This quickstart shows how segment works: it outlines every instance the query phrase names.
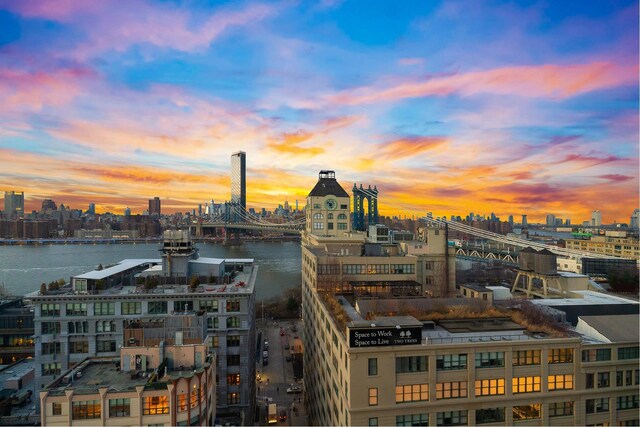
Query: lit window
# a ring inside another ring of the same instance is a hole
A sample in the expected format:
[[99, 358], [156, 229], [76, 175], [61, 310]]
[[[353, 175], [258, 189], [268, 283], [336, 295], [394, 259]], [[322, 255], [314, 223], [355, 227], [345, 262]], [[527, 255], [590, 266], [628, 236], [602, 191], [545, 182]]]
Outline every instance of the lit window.
[[374, 406], [378, 405], [378, 388], [369, 388], [369, 406]]
[[72, 419], [76, 420], [87, 419], [97, 419], [101, 418], [101, 406], [99, 400], [89, 400], [85, 401], [80, 401], [72, 402]]
[[569, 374], [563, 375], [548, 375], [548, 387], [549, 391], [558, 390], [569, 390], [573, 389], [573, 375]]
[[530, 419], [538, 419], [542, 416], [540, 411], [541, 405], [539, 404], [532, 404], [530, 405], [522, 405], [513, 407], [513, 420], [516, 421]]
[[425, 401], [429, 399], [429, 384], [415, 384], [413, 385], [402, 385], [396, 386], [396, 403], [410, 402], [413, 401]]
[[505, 395], [505, 379], [487, 379], [485, 380], [475, 380], [475, 396], [500, 395]]
[[150, 397], [144, 397], [143, 414], [145, 415], [169, 414], [169, 402], [167, 396], [152, 396]]
[[530, 377], [518, 377], [512, 378], [512, 390], [514, 394], [518, 393], [539, 392], [541, 388], [540, 387], [541, 378], [538, 376], [532, 376]]
[[436, 384], [436, 398], [441, 399], [460, 398], [467, 397], [467, 384], [466, 380], [461, 382], [444, 382]]

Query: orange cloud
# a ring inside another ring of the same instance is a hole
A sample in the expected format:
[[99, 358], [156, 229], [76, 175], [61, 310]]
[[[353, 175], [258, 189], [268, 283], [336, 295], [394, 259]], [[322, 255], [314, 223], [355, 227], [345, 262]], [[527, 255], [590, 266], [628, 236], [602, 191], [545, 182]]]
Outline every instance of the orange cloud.
[[483, 71], [475, 71], [432, 78], [421, 82], [408, 82], [389, 87], [364, 87], [346, 90], [326, 97], [329, 104], [354, 105], [395, 101], [400, 99], [431, 96], [443, 96], [455, 93], [465, 96], [483, 93], [532, 97], [565, 98], [592, 91], [637, 82], [638, 65], [621, 65], [609, 62], [594, 62], [586, 64], [566, 65], [551, 64], [536, 66], [506, 67]]
[[406, 137], [383, 143], [379, 145], [380, 150], [386, 158], [397, 159], [415, 156], [424, 152], [436, 149], [448, 143], [446, 139], [442, 137], [420, 136], [414, 137]]
[[293, 155], [297, 156], [312, 157], [316, 156], [325, 152], [324, 148], [318, 147], [301, 147], [300, 144], [309, 140], [314, 136], [312, 133], [303, 131], [292, 133], [282, 133], [277, 142], [273, 140], [267, 144], [267, 147], [279, 153]]

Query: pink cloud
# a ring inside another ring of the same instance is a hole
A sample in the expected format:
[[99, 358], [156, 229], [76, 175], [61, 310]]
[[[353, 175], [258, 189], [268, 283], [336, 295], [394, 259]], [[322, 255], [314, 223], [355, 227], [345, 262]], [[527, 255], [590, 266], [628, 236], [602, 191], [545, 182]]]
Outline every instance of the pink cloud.
[[609, 62], [593, 62], [588, 64], [566, 65], [551, 64], [535, 66], [505, 67], [482, 71], [475, 71], [431, 78], [420, 82], [416, 81], [401, 83], [388, 87], [364, 87], [347, 90], [328, 96], [327, 102], [345, 105], [355, 105], [382, 102], [388, 102], [408, 98], [432, 96], [444, 96], [454, 93], [465, 96], [487, 93], [528, 97], [565, 98], [596, 90], [637, 82], [638, 65], [622, 65]]
[[0, 3], [11, 10], [28, 18], [39, 18], [74, 24], [86, 33], [88, 39], [79, 45], [75, 52], [76, 56], [83, 58], [90, 57], [108, 50], [123, 51], [134, 44], [147, 44], [184, 51], [192, 51], [206, 47], [222, 33], [231, 27], [251, 25], [275, 13], [275, 7], [265, 4], [252, 4], [237, 10], [223, 9], [204, 19], [197, 17], [198, 23], [194, 24], [195, 17], [184, 9], [174, 7], [167, 5], [153, 5], [144, 1], [127, 2], [126, 7], [118, 0], [109, 0], [82, 2], [67, 0], [54, 0], [43, 2], [4, 2]]

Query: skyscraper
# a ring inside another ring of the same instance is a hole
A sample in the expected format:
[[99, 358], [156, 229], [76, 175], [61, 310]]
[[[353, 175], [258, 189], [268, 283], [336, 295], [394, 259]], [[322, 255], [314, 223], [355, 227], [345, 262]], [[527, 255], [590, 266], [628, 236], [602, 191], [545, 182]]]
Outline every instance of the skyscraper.
[[87, 212], [88, 214], [95, 215], [95, 203], [89, 203], [89, 206]]
[[14, 216], [21, 217], [24, 213], [24, 192], [5, 191], [4, 198], [4, 212], [6, 217], [10, 218]]
[[528, 224], [527, 219], [527, 215], [525, 214], [526, 215], [522, 215], [522, 218], [521, 223], [523, 227], [526, 227]]
[[246, 210], [246, 153], [240, 150], [239, 152], [233, 153], [231, 157], [231, 204], [242, 207], [243, 210]]
[[640, 213], [640, 209], [635, 209], [630, 219], [630, 228], [635, 228], [636, 230], [639, 226]]
[[154, 197], [154, 199], [150, 199], [149, 201], [149, 205], [148, 212], [150, 216], [155, 215], [160, 216], [161, 212], [161, 202], [159, 198], [160, 197]]
[[597, 210], [592, 211], [591, 224], [593, 226], [601, 226], [602, 224], [602, 216], [601, 211]]
[[555, 226], [555, 215], [551, 214], [547, 214], [546, 219], [546, 225], [549, 226]]

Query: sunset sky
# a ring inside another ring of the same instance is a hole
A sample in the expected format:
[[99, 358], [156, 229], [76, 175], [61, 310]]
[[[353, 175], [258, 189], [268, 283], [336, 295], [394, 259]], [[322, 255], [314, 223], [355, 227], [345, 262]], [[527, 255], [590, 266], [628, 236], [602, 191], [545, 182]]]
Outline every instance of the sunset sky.
[[503, 218], [528, 214], [530, 221], [543, 221], [547, 212], [579, 224], [599, 208], [604, 222], [626, 222], [639, 203], [638, 1], [529, 1], [525, 2], [459, 1], [241, 1], [0, 0], [0, 191], [25, 191], [26, 210], [39, 209], [44, 197], [77, 209], [96, 202], [97, 211], [122, 213], [126, 205], [139, 214], [155, 195], [162, 199], [163, 213], [189, 210], [213, 198], [217, 202], [230, 199], [230, 154], [241, 149], [247, 153], [247, 205], [272, 209], [286, 200], [303, 204], [321, 169], [332, 169], [348, 192], [355, 183], [378, 187], [381, 214], [438, 215], [495, 214]]

